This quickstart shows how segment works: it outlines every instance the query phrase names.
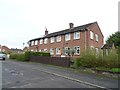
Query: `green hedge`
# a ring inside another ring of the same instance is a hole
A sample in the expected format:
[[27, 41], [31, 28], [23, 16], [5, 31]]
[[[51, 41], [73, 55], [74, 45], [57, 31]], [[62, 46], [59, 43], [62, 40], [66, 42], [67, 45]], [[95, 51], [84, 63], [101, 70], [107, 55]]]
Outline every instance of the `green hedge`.
[[82, 54], [80, 57], [75, 60], [74, 66], [77, 67], [81, 67], [94, 68], [98, 67], [111, 68], [120, 68], [120, 59], [118, 59], [118, 55], [116, 51], [114, 50], [111, 52], [110, 53], [108, 56], [104, 56], [103, 58], [102, 53], [99, 53], [99, 56], [96, 56], [96, 52], [95, 54], [94, 52], [89, 50], [88, 52], [87, 50], [87, 53]]
[[31, 55], [38, 56], [50, 56], [50, 53], [42, 52], [32, 52], [28, 51], [23, 54], [18, 54], [14, 53], [10, 54], [10, 59], [13, 59], [21, 61], [29, 61], [29, 59]]
[[36, 56], [50, 56], [50, 53], [44, 52], [32, 52], [29, 54]]

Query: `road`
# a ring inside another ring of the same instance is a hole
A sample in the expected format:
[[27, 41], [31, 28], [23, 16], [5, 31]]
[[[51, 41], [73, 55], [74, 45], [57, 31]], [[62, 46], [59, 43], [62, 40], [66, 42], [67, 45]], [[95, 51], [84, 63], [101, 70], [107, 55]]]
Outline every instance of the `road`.
[[102, 88], [106, 89], [113, 88], [118, 88], [118, 81], [119, 80], [106, 77], [98, 76], [90, 74], [88, 74], [77, 72], [73, 69], [60, 67], [51, 65], [47, 65], [38, 63], [28, 62], [19, 62], [11, 60], [5, 60], [7, 61], [2, 61], [2, 88]]

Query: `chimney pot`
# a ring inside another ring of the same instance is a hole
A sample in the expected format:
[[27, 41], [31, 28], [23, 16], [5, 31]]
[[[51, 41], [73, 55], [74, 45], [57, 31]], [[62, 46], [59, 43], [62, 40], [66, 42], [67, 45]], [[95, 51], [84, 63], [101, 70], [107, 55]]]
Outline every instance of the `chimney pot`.
[[74, 24], [73, 23], [69, 23], [70, 29], [74, 28]]
[[46, 36], [48, 33], [48, 31], [46, 27], [45, 34]]

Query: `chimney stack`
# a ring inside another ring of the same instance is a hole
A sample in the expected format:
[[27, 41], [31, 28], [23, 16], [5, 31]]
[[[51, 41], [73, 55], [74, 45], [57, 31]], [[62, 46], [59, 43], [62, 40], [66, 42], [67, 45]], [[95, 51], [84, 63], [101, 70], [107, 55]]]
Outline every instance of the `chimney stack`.
[[48, 35], [48, 31], [46, 27], [44, 28], [46, 28], [45, 33], [45, 35]]
[[74, 24], [73, 23], [69, 23], [69, 25], [70, 29], [74, 28]]

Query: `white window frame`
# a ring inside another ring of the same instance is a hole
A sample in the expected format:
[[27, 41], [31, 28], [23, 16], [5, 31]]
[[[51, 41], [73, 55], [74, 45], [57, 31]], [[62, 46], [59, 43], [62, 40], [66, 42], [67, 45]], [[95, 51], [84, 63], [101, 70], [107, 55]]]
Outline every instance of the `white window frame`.
[[56, 48], [56, 55], [60, 55], [61, 53], [61, 48]]
[[74, 32], [74, 39], [80, 39], [80, 31], [76, 31], [78, 32]]
[[[74, 54], [76, 55], [80, 55], [80, 46], [74, 46]], [[79, 54], [78, 51], [77, 50], [79, 50]]]
[[58, 39], [55, 41], [60, 42], [61, 42], [61, 35], [60, 35], [56, 37]]
[[44, 52], [48, 52], [48, 50], [46, 49], [44, 49]]
[[54, 49], [52, 48], [50, 48], [50, 54], [53, 55], [54, 55]]
[[90, 39], [94, 40], [92, 39], [94, 39], [94, 35], [93, 31], [90, 31]]
[[51, 43], [54, 43], [55, 39], [55, 37], [51, 37], [50, 40]]
[[43, 44], [43, 39], [40, 39], [40, 44]]
[[35, 45], [34, 44], [34, 41], [31, 41], [31, 46]]
[[45, 38], [44, 40], [44, 44], [47, 44], [48, 42], [48, 38]]
[[31, 53], [32, 52], [35, 50], [31, 49]]
[[35, 45], [38, 45], [38, 40], [35, 40]]
[[65, 41], [69, 41], [71, 39], [70, 36], [70, 32], [69, 34], [65, 34]]
[[99, 49], [97, 48], [95, 48], [97, 56], [99, 53]]
[[41, 52], [41, 49], [39, 49], [39, 52]]
[[68, 49], [71, 50], [71, 48], [69, 47], [65, 47], [65, 55], [68, 55], [67, 51]]
[[90, 46], [90, 50], [94, 50], [94, 46]]
[[99, 38], [98, 34], [95, 34], [96, 39], [97, 43]]

